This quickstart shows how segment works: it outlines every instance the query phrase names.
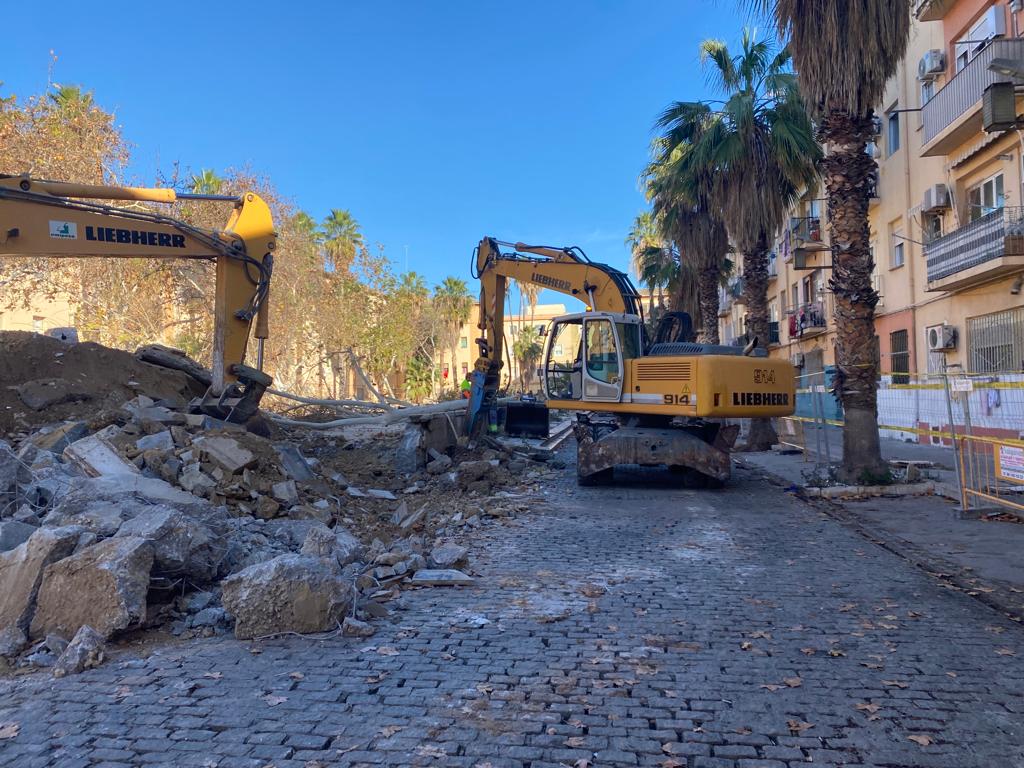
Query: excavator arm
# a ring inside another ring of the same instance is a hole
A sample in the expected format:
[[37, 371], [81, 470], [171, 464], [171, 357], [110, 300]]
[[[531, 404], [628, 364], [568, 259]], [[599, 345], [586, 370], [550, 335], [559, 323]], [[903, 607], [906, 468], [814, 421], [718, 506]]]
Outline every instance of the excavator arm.
[[[268, 298], [276, 236], [270, 211], [265, 202], [254, 192], [236, 196], [182, 194], [167, 188], [144, 188], [85, 185], [0, 175], [0, 257], [55, 258], [177, 258], [213, 261], [216, 268], [215, 313], [211, 385], [202, 409], [215, 416], [241, 422], [255, 414], [261, 395], [272, 380], [261, 372], [264, 342], [268, 335]], [[126, 201], [172, 203], [183, 199], [224, 201], [234, 207], [224, 230], [206, 231], [158, 212], [149, 207], [116, 207], [102, 201]], [[253, 324], [258, 341], [257, 368], [243, 364]]]
[[477, 341], [479, 356], [474, 367], [474, 389], [470, 399], [470, 430], [475, 426], [481, 413], [485, 413], [493, 404], [499, 385], [503, 356], [505, 299], [509, 280], [534, 284], [579, 299], [592, 310], [631, 314], [642, 318], [642, 303], [639, 295], [626, 274], [610, 266], [590, 261], [577, 247], [558, 248], [500, 241], [491, 237], [484, 237], [474, 252], [475, 276], [480, 280], [479, 325], [481, 334]]

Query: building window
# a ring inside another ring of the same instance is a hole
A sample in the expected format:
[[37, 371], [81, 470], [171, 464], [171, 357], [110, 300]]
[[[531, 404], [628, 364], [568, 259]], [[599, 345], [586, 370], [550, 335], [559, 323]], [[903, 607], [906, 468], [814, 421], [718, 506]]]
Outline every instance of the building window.
[[927, 213], [922, 215], [922, 223], [923, 239], [926, 244], [942, 237], [942, 218], [941, 214]]
[[462, 375], [464, 379], [468, 374], [468, 363], [466, 362], [462, 362], [461, 365]]
[[460, 338], [460, 348], [463, 349], [467, 349], [468, 347], [468, 339], [465, 335]]
[[959, 73], [982, 50], [986, 47], [988, 40], [1005, 34], [1005, 13], [1003, 7], [992, 5], [984, 14], [971, 28], [966, 34], [959, 38], [955, 46], [955, 70]]
[[922, 106], [930, 101], [934, 97], [935, 91], [935, 80], [926, 80], [921, 83], [921, 102]]
[[967, 340], [969, 365], [972, 372], [983, 373], [1018, 371], [1024, 367], [1024, 306], [1012, 309], [967, 319]]
[[888, 126], [887, 143], [888, 155], [891, 156], [900, 149], [900, 113], [896, 111], [891, 111], [887, 114]]
[[791, 287], [792, 303], [794, 310], [798, 308], [800, 303], [799, 293], [799, 289], [798, 284], [793, 284]]
[[890, 269], [898, 268], [903, 266], [905, 262], [905, 243], [900, 239], [901, 235], [893, 233], [893, 246], [891, 252], [891, 258]]
[[37, 333], [41, 333], [43, 330], [43, 324], [44, 318], [40, 316], [33, 316], [32, 323], [32, 328], [33, 332]]
[[901, 330], [890, 333], [890, 364], [893, 384], [909, 384], [910, 359], [907, 330]]
[[1005, 204], [1004, 185], [1004, 175], [1000, 173], [975, 186], [968, 189], [968, 220], [973, 221], [1003, 208]]

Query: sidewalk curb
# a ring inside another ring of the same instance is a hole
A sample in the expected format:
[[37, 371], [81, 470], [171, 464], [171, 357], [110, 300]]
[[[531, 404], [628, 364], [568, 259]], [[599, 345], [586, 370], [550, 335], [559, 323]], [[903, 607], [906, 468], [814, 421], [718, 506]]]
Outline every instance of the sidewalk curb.
[[[943, 560], [914, 543], [888, 531], [882, 531], [887, 537], [881, 539], [879, 530], [866, 525], [850, 510], [841, 503], [842, 499], [809, 496], [799, 487], [795, 496], [868, 541], [891, 553], [944, 584], [949, 588], [961, 593], [1016, 623], [1024, 625], [1024, 594], [1017, 595], [999, 584], [986, 583], [984, 588], [992, 590], [987, 592], [979, 590], [978, 578], [968, 568]], [[793, 485], [784, 478], [754, 463], [739, 461], [746, 469], [760, 474], [771, 482], [783, 488], [788, 488]]]
[[835, 500], [885, 496], [908, 496], [931, 495], [935, 493], [935, 484], [932, 480], [918, 483], [908, 484], [857, 486], [843, 485], [839, 486], [817, 487], [802, 486], [801, 490], [809, 497]]

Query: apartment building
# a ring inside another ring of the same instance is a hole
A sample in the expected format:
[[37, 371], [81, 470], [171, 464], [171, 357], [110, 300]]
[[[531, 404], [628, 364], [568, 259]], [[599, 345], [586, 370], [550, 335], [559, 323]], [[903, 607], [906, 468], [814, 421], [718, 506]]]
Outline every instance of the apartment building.
[[[875, 313], [883, 380], [896, 383], [940, 370], [944, 362], [983, 374], [1024, 370], [1024, 138], [1015, 121], [1022, 102], [1016, 91], [1024, 83], [1024, 3], [1020, 0], [917, 0], [907, 56], [876, 109], [876, 137], [869, 149], [880, 165], [869, 209], [875, 287], [881, 297]], [[770, 354], [793, 359], [805, 376], [826, 375], [834, 364], [835, 328], [829, 283], [831, 258], [823, 201], [819, 193], [807, 195], [794, 209], [771, 254], [771, 276], [768, 289], [771, 320]], [[744, 333], [740, 278], [735, 278], [721, 296], [720, 333], [725, 343]]]

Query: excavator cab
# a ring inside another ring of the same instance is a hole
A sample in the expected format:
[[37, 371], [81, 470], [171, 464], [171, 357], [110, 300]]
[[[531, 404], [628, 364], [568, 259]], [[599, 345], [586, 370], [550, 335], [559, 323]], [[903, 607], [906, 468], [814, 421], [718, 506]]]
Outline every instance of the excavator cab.
[[622, 398], [625, 361], [641, 356], [641, 325], [638, 317], [621, 313], [587, 312], [563, 316], [553, 320], [548, 334], [544, 356], [543, 379], [546, 397], [553, 400], [573, 400], [589, 402], [620, 402]]

